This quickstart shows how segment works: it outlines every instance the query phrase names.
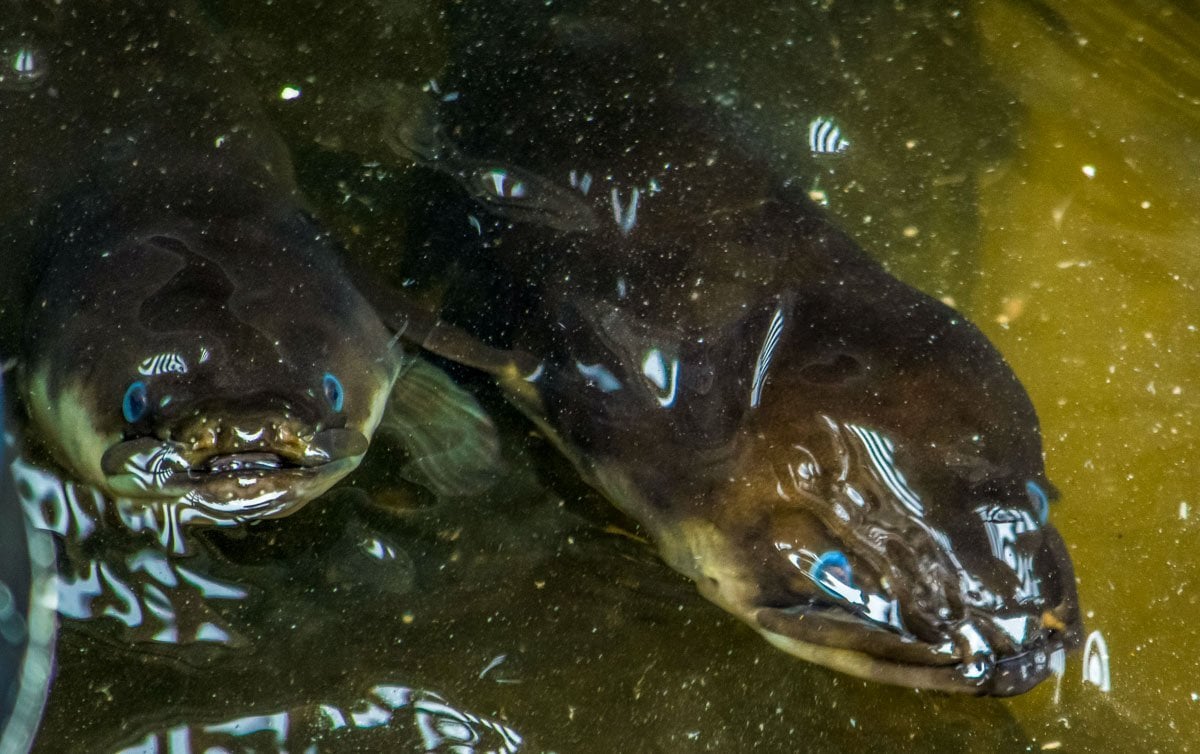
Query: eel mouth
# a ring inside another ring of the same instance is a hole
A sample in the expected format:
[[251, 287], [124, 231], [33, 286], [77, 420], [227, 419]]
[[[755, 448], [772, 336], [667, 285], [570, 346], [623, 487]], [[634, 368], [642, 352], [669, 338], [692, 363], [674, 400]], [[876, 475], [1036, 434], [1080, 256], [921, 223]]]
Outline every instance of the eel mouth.
[[190, 470], [189, 474], [224, 474], [229, 473], [238, 475], [256, 471], [270, 472], [290, 468], [303, 468], [277, 453], [265, 452], [246, 452], [213, 456], [198, 466]]
[[187, 443], [155, 437], [139, 437], [116, 443], [105, 452], [100, 463], [108, 489], [117, 495], [137, 499], [175, 500], [221, 520], [246, 520], [286, 516], [329, 488], [358, 465], [369, 444], [364, 434], [353, 429], [331, 428], [316, 432], [255, 430], [226, 433], [217, 441]]
[[694, 580], [705, 597], [749, 625], [776, 647], [795, 657], [867, 680], [901, 686], [972, 695], [1010, 696], [1023, 693], [1064, 669], [1067, 653], [1080, 646], [1083, 630], [1069, 557], [1057, 533], [1048, 524], [1022, 545], [1029, 567], [1026, 580], [994, 557], [989, 544], [963, 539], [956, 549], [950, 539], [931, 538], [922, 546], [915, 535], [889, 549], [889, 559], [878, 559], [857, 540], [838, 541], [813, 514], [789, 510], [740, 526], [727, 520], [689, 519], [659, 540], [669, 561]]
[[[975, 695], [1008, 696], [1023, 694], [1053, 674], [1062, 672], [1066, 654], [1078, 644], [1078, 637], [1062, 620], [1064, 608], [1045, 612], [1039, 617], [1021, 613], [998, 621], [995, 616], [980, 615], [968, 617], [955, 627], [953, 636], [936, 645], [907, 633], [875, 625], [834, 605], [813, 604], [789, 608], [758, 608], [743, 617], [773, 645], [792, 655], [866, 680], [918, 688]], [[1005, 619], [1012, 625], [1023, 625], [1031, 634], [1013, 647], [1011, 637], [998, 637]]]

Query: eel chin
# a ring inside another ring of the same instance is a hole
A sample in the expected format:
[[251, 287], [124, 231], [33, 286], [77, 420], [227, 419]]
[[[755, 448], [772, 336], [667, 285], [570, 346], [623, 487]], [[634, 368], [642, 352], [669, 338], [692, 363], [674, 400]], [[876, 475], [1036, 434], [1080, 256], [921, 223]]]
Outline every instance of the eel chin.
[[105, 488], [115, 495], [135, 499], [173, 500], [199, 510], [219, 520], [248, 520], [286, 516], [327, 490], [357, 466], [368, 448], [367, 437], [357, 430], [338, 428], [309, 431], [288, 421], [241, 423], [234, 429], [184, 434], [188, 441], [142, 437], [121, 441], [107, 449], [101, 460]]

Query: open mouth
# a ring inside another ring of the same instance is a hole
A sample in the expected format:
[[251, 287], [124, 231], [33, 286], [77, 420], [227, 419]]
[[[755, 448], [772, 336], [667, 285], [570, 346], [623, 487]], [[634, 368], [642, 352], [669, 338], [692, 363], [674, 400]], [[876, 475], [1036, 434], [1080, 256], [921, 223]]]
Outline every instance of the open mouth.
[[287, 468], [301, 468], [298, 464], [292, 462], [278, 454], [270, 452], [247, 452], [218, 455], [214, 456], [188, 470], [190, 476], [201, 479], [203, 475], [214, 474], [238, 474], [256, 471], [270, 472]]
[[188, 485], [202, 486], [228, 479], [264, 479], [281, 474], [292, 476], [317, 473], [331, 461], [311, 459], [300, 459], [279, 453], [265, 450], [222, 453], [203, 458], [162, 478], [163, 486]]
[[326, 429], [306, 439], [280, 445], [259, 442], [243, 447], [233, 444], [198, 452], [181, 443], [150, 437], [135, 438], [113, 445], [103, 456], [102, 465], [108, 487], [119, 496], [176, 500], [221, 518], [264, 518], [285, 515], [325, 491], [356, 466], [367, 448], [368, 442], [360, 432], [346, 429]]

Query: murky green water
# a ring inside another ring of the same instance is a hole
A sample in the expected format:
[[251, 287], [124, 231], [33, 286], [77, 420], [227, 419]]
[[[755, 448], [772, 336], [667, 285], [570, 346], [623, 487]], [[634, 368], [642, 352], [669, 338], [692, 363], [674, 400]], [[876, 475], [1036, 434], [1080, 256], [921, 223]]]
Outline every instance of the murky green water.
[[[1079, 653], [1069, 658], [1064, 676], [1013, 700], [973, 699], [873, 685], [790, 659], [695, 593], [693, 585], [672, 572], [522, 419], [479, 383], [504, 428], [511, 473], [492, 494], [478, 499], [438, 500], [394, 474], [386, 446], [376, 447], [351, 482], [293, 517], [250, 527], [192, 532], [187, 556], [161, 546], [150, 522], [27, 470], [27, 491], [61, 544], [59, 669], [36, 751], [446, 751], [478, 734], [474, 749], [571, 752], [838, 751], [874, 746], [896, 751], [1186, 751], [1200, 735], [1200, 604], [1200, 502], [1195, 493], [1197, 300], [1200, 172], [1200, 17], [1171, 5], [1014, 2], [961, 7], [888, 4], [814, 30], [795, 26], [811, 12], [745, 3], [628, 10], [626, 21], [670, 12], [728, 73], [730, 107], [747, 109], [784, 166], [803, 159], [813, 110], [837, 116], [853, 148], [814, 186], [849, 230], [907, 281], [954, 302], [987, 332], [1017, 370], [1040, 410], [1051, 477], [1063, 493], [1052, 514], [1073, 555], [1088, 627], [1107, 639], [1111, 692], [1084, 681]], [[426, 87], [443, 64], [439, 17], [424, 7], [378, 2], [352, 9], [212, 4], [210, 14], [226, 29], [296, 156], [304, 189], [355, 254], [387, 273], [389, 259], [403, 252], [407, 175], [356, 142], [376, 115], [368, 94], [379, 79]]]
[[[1090, 623], [1109, 639], [1114, 689], [1109, 700], [1085, 702], [1089, 710], [1112, 706], [1109, 715], [1154, 734], [1165, 750], [1194, 748], [1200, 721], [1196, 621], [1200, 613], [1195, 587], [1200, 568], [1192, 455], [1196, 446], [1197, 370], [1192, 356], [1197, 348], [1197, 267], [1190, 249], [1197, 234], [1195, 154], [1198, 96], [1195, 9], [1141, 2], [1132, 6], [1061, 7], [1070, 31], [1043, 31], [1034, 16], [995, 6], [983, 17], [991, 57], [1028, 108], [1019, 159], [986, 190], [985, 293], [978, 316], [1018, 370], [1040, 408], [1050, 472], [1065, 494], [1056, 518], [1071, 546]], [[1166, 580], [1147, 577], [1156, 566], [1171, 574]], [[1022, 700], [1014, 708], [1028, 715], [1032, 700]]]

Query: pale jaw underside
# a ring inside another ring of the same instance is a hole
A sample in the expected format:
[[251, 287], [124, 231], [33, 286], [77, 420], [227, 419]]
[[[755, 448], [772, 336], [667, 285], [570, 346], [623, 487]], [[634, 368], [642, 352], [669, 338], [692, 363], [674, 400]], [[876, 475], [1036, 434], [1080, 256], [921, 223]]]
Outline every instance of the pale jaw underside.
[[[973, 655], [957, 650], [951, 642], [936, 646], [867, 626], [849, 629], [850, 635], [839, 637], [835, 627], [826, 643], [815, 643], [790, 635], [799, 633], [817, 635], [829, 627], [854, 621], [853, 616], [829, 618], [799, 610], [784, 611], [765, 608], [742, 617], [774, 646], [794, 656], [866, 680], [915, 688], [979, 695], [1010, 696], [1024, 693], [1055, 672], [1055, 659], [1064, 659], [1066, 650], [1062, 642], [1052, 639], [1018, 653], [1000, 657], [985, 653]], [[839, 639], [848, 639], [847, 643], [877, 644], [871, 651], [837, 646]]]

